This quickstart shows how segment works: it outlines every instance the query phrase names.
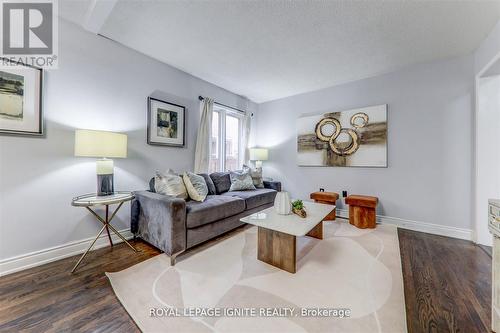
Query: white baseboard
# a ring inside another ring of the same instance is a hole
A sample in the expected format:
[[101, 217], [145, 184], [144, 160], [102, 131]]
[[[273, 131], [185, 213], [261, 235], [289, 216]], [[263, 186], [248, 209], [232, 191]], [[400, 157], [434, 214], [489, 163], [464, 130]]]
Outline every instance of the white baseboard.
[[[76, 241], [38, 251], [33, 252], [18, 256], [0, 260], [0, 276], [4, 276], [19, 271], [51, 262], [82, 253], [88, 248], [95, 237]], [[107, 234], [103, 233], [99, 238], [94, 245], [93, 249], [101, 248], [109, 245]], [[126, 229], [119, 231], [127, 240], [132, 238], [133, 236], [129, 229]], [[111, 232], [113, 244], [123, 242], [120, 238]], [[68, 266], [68, 272], [73, 268]]]
[[[394, 225], [400, 228], [405, 229], [427, 233], [444, 236], [473, 241], [473, 231], [469, 229], [446, 226], [424, 222], [408, 220], [406, 219], [377, 215], [377, 223]], [[344, 209], [337, 209], [337, 216], [345, 218], [348, 218], [348, 210]]]

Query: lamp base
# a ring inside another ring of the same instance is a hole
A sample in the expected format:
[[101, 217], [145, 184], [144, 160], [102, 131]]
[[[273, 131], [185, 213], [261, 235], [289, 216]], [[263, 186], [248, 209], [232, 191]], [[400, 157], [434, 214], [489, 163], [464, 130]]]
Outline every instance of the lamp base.
[[110, 195], [114, 193], [114, 184], [113, 175], [114, 165], [113, 160], [104, 158], [100, 159], [96, 162], [97, 180], [97, 196], [105, 196]]
[[114, 194], [114, 183], [113, 174], [104, 174], [100, 175], [97, 175], [97, 195], [100, 196], [105, 196]]
[[262, 168], [262, 161], [258, 160], [256, 160], [255, 163], [255, 167], [258, 168]]

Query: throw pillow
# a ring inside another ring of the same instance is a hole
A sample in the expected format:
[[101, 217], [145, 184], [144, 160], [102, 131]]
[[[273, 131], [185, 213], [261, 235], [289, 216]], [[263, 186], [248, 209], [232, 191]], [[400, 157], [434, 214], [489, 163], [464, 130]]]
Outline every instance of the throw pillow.
[[252, 179], [253, 183], [256, 188], [264, 188], [263, 178], [262, 173], [262, 168], [254, 168], [254, 169], [246, 165], [243, 165], [243, 168], [245, 172], [247, 169]]
[[202, 174], [197, 174], [203, 177], [205, 181], [208, 188], [208, 194], [211, 195], [215, 195], [216, 193], [216, 188], [212, 180], [209, 175], [205, 173], [200, 173]]
[[236, 172], [231, 171], [230, 174], [231, 185], [229, 191], [255, 190], [256, 189], [254, 185], [251, 177], [248, 171]]
[[208, 193], [208, 188], [204, 178], [202, 176], [189, 172], [184, 172], [183, 177], [184, 183], [190, 198], [196, 201], [202, 202], [205, 200]]
[[231, 182], [229, 172], [216, 172], [211, 174], [210, 173], [210, 178], [211, 178], [214, 184], [216, 190], [216, 194], [221, 194], [230, 190]]
[[169, 169], [166, 173], [161, 173], [157, 171], [155, 176], [154, 187], [156, 193], [162, 194], [178, 198], [187, 199], [188, 195], [182, 178]]

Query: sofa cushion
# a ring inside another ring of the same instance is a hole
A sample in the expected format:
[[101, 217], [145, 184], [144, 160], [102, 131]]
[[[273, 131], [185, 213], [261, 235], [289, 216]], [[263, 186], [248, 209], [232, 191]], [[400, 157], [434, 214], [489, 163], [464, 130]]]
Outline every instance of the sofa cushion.
[[208, 195], [204, 202], [190, 201], [186, 202], [186, 209], [187, 213], [186, 224], [188, 228], [192, 228], [196, 227], [217, 221], [221, 219], [235, 215], [245, 210], [245, 200], [238, 197], [236, 197], [217, 195]]
[[211, 195], [215, 195], [216, 193], [216, 189], [214, 184], [212, 180], [208, 174], [204, 173], [197, 174], [201, 176], [205, 179], [206, 184], [208, 188], [208, 194]]
[[226, 192], [230, 189], [231, 184], [230, 175], [228, 172], [218, 172], [210, 174], [210, 177], [213, 181], [214, 185], [216, 189], [216, 193], [219, 194]]
[[237, 191], [227, 192], [222, 194], [222, 196], [226, 196], [237, 197], [245, 200], [246, 210], [252, 209], [262, 205], [268, 204], [273, 202], [275, 198], [277, 192], [272, 189], [255, 189], [257, 190]]

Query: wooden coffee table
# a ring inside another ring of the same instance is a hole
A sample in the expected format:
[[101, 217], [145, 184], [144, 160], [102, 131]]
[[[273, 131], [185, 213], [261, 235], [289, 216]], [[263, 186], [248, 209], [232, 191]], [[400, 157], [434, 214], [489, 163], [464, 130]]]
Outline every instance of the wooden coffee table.
[[241, 221], [258, 227], [258, 249], [257, 258], [262, 261], [291, 273], [296, 273], [296, 237], [304, 236], [308, 236], [323, 240], [323, 221], [336, 207], [332, 205], [315, 203], [311, 202], [303, 202], [307, 213], [307, 218], [302, 218], [294, 214], [286, 215], [279, 215], [273, 207], [261, 211], [241, 219]]

